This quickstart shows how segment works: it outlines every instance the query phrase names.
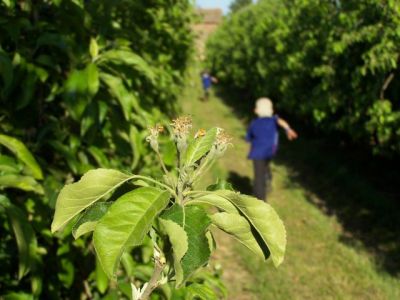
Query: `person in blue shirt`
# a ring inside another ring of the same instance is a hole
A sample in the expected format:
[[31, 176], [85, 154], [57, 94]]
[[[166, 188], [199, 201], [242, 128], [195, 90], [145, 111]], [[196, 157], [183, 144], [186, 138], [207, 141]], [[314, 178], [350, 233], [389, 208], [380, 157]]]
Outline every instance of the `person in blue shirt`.
[[204, 93], [202, 99], [204, 101], [208, 100], [211, 87], [213, 83], [217, 83], [217, 79], [209, 74], [208, 70], [204, 70], [201, 74], [202, 85]]
[[270, 166], [271, 159], [274, 157], [277, 151], [279, 138], [278, 131], [278, 126], [284, 129], [289, 140], [293, 140], [297, 138], [297, 134], [289, 125], [286, 121], [274, 114], [272, 101], [268, 98], [261, 98], [256, 101], [255, 112], [258, 117], [252, 121], [247, 131], [246, 140], [251, 143], [251, 148], [247, 158], [253, 160], [254, 172], [254, 196], [261, 200], [266, 200], [266, 188], [271, 184], [272, 176]]

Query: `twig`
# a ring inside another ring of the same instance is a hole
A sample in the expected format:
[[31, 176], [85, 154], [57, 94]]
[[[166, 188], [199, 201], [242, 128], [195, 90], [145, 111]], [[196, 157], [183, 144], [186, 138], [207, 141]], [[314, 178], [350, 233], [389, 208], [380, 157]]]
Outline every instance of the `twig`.
[[386, 79], [381, 89], [380, 94], [380, 99], [383, 100], [384, 98], [384, 94], [389, 85], [394, 78], [395, 74], [392, 72]]
[[142, 294], [138, 300], [145, 300], [149, 299], [150, 296], [153, 291], [160, 285], [159, 281], [165, 266], [165, 258], [161, 255], [159, 256], [155, 256], [155, 267], [151, 278]]
[[88, 299], [93, 299], [93, 295], [92, 294], [88, 283], [87, 280], [85, 280], [83, 281], [84, 289], [85, 293]]
[[168, 175], [169, 173], [165, 165], [161, 155], [159, 151], [157, 149], [156, 153], [162, 168], [165, 174]]

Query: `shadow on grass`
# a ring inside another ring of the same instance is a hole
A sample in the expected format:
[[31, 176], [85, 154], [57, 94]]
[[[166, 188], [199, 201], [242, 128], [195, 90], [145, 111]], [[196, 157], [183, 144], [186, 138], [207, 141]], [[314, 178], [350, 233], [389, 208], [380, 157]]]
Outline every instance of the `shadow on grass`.
[[[289, 176], [292, 182], [300, 184], [306, 191], [307, 200], [317, 206], [328, 215], [335, 215], [344, 228], [340, 241], [357, 249], [362, 246], [375, 255], [378, 266], [394, 276], [400, 276], [400, 195], [394, 191], [395, 178], [385, 178], [390, 174], [382, 174], [382, 168], [373, 168], [373, 163], [367, 161], [362, 165], [351, 158], [354, 154], [335, 152], [339, 149], [322, 141], [312, 141], [303, 139], [294, 143], [283, 142], [280, 152], [274, 163], [286, 166], [290, 171]], [[387, 185], [393, 186], [385, 188], [385, 180]], [[376, 179], [372, 179], [374, 171]]]
[[[374, 254], [378, 267], [394, 276], [400, 276], [400, 177], [398, 173], [400, 162], [374, 157], [361, 149], [356, 149], [350, 146], [345, 147], [340, 145], [341, 140], [316, 139], [315, 135], [311, 138], [305, 138], [306, 134], [304, 124], [297, 123], [291, 119], [293, 127], [300, 131], [300, 139], [290, 144], [282, 137], [279, 153], [275, 160], [276, 164], [284, 166], [290, 170], [288, 188], [292, 188], [292, 185], [300, 185], [307, 191], [306, 195], [308, 200], [328, 215], [335, 215], [344, 228], [340, 241], [357, 249], [361, 247], [366, 248], [370, 253]], [[226, 104], [232, 107], [237, 117], [246, 122], [250, 120], [254, 100], [218, 89], [215, 93], [223, 99]], [[249, 178], [243, 178], [237, 174], [230, 174], [230, 179], [237, 182], [236, 188], [243, 192], [251, 192], [251, 183]]]
[[243, 176], [235, 172], [229, 172], [228, 176], [227, 181], [232, 184], [233, 188], [237, 191], [241, 192], [243, 194], [252, 195], [252, 183], [250, 178], [246, 176]]

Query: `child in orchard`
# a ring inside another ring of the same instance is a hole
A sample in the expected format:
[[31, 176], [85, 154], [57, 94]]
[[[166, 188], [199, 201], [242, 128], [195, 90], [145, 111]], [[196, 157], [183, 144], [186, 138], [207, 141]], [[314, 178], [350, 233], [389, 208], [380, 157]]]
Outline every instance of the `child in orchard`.
[[203, 101], [207, 101], [209, 97], [209, 92], [213, 83], [217, 83], [218, 81], [215, 77], [211, 76], [208, 70], [204, 70], [201, 74], [202, 85], [204, 93], [202, 99]]
[[282, 127], [285, 131], [288, 139], [293, 140], [297, 138], [297, 133], [292, 129], [286, 121], [273, 114], [273, 104], [271, 100], [267, 98], [261, 98], [256, 101], [255, 112], [258, 118], [252, 121], [248, 129], [246, 140], [251, 143], [251, 149], [248, 158], [253, 160], [254, 172], [254, 196], [261, 200], [266, 200], [266, 189], [267, 185], [270, 186], [272, 178], [270, 167], [271, 160], [276, 153], [278, 145], [278, 126]]

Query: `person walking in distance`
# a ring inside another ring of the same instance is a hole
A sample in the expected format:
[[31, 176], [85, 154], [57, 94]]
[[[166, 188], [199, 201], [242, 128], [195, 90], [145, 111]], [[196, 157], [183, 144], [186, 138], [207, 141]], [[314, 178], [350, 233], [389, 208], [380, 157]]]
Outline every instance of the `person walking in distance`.
[[212, 86], [213, 83], [217, 83], [218, 81], [215, 77], [211, 76], [208, 70], [204, 70], [201, 74], [202, 85], [203, 89], [203, 95], [201, 99], [206, 102], [209, 98], [210, 90]]
[[297, 133], [292, 129], [286, 121], [274, 114], [272, 101], [268, 98], [261, 98], [256, 101], [255, 109], [254, 111], [258, 117], [252, 121], [247, 131], [246, 140], [252, 145], [248, 157], [253, 161], [254, 173], [254, 196], [261, 200], [266, 200], [267, 185], [269, 187], [271, 183], [272, 177], [270, 166], [271, 161], [277, 152], [279, 136], [278, 133], [278, 126], [284, 129], [287, 137], [289, 140], [293, 140], [298, 137]]

